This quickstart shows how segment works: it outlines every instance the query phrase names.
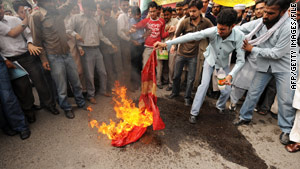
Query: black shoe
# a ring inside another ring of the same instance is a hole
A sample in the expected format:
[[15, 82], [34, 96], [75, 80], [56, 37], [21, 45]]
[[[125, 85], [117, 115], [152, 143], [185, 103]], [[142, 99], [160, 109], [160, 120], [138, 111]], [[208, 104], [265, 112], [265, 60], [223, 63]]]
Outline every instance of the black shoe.
[[35, 112], [34, 114], [33, 112], [28, 114], [27, 112], [25, 116], [28, 122], [30, 123], [34, 123], [36, 120]]
[[278, 114], [276, 114], [270, 111], [271, 117], [275, 119], [278, 119]]
[[10, 127], [6, 126], [2, 129], [5, 134], [9, 136], [14, 136], [18, 134], [16, 131], [11, 129]]
[[42, 109], [44, 107], [37, 105], [33, 105], [32, 109], [33, 109], [37, 111]]
[[184, 99], [184, 105], [187, 106], [191, 106], [192, 105], [192, 101], [189, 99]]
[[163, 85], [158, 85], [156, 86], [160, 89], [163, 89]]
[[252, 121], [250, 120], [246, 120], [240, 119], [232, 123], [236, 126], [245, 125], [250, 125], [248, 124]]
[[290, 140], [289, 137], [289, 133], [284, 133], [283, 131], [280, 135], [280, 142], [284, 145], [285, 145], [289, 144]]
[[179, 96], [177, 94], [171, 93], [168, 97], [169, 99], [173, 99], [174, 98]]
[[70, 119], [72, 119], [76, 116], [75, 115], [72, 110], [67, 110], [69, 111], [65, 111], [65, 116]]
[[22, 131], [18, 134], [20, 134], [20, 138], [23, 140], [24, 140], [30, 137], [31, 133], [32, 132], [28, 129], [24, 131]]
[[195, 124], [197, 121], [197, 116], [191, 115], [190, 114], [189, 121], [191, 124]]
[[166, 89], [166, 91], [171, 91], [172, 89], [171, 85], [170, 87], [169, 85]]
[[58, 109], [57, 110], [55, 106], [51, 106], [46, 109], [54, 115], [57, 115], [61, 113], [59, 112]]

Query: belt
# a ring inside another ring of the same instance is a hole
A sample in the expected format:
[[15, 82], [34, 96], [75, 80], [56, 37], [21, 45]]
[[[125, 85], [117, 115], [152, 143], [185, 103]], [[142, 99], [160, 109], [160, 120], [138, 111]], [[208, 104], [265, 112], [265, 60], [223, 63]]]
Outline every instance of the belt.
[[27, 52], [21, 55], [11, 57], [7, 57], [5, 58], [13, 62], [14, 61], [16, 61], [23, 58], [31, 56], [29, 52], [27, 50]]

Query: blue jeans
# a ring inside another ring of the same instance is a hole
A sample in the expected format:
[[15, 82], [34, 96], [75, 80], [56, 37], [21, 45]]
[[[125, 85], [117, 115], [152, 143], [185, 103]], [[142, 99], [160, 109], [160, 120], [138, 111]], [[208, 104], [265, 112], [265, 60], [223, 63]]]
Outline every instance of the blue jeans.
[[[196, 94], [193, 102], [191, 111], [191, 115], [197, 116], [199, 114], [200, 110], [201, 107], [204, 101], [210, 82], [212, 74], [214, 70], [214, 67], [212, 67], [205, 61], [204, 63], [202, 77], [201, 84], [198, 86]], [[216, 104], [216, 108], [223, 110], [225, 109], [226, 103], [230, 95], [231, 90], [231, 86], [227, 85], [226, 84], [226, 88], [224, 90], [220, 90], [221, 94]], [[230, 72], [228, 65], [227, 67], [223, 68], [227, 75]]]
[[67, 98], [67, 83], [69, 82], [73, 90], [74, 96], [76, 103], [79, 107], [81, 107], [85, 105], [85, 101], [83, 96], [82, 93], [82, 88], [80, 82], [76, 64], [75, 63], [71, 55], [70, 54], [62, 55], [54, 55], [48, 54], [48, 58], [51, 69], [51, 75], [53, 80], [54, 80], [57, 90], [58, 98], [60, 107], [65, 111], [73, 110], [72, 109], [71, 104], [68, 103]]
[[0, 62], [0, 101], [1, 105], [0, 110], [2, 107], [4, 118], [5, 118], [4, 122], [6, 122], [7, 121], [12, 130], [18, 131], [20, 132], [25, 130], [28, 129], [28, 125], [25, 121], [25, 117], [17, 98], [14, 93], [12, 88], [8, 72], [5, 62], [1, 61]]
[[189, 72], [188, 73], [186, 90], [184, 98], [187, 99], [191, 99], [191, 94], [192, 88], [195, 78], [196, 69], [197, 63], [197, 57], [186, 57], [178, 55], [176, 56], [175, 65], [175, 69], [173, 81], [173, 86], [172, 93], [178, 95], [179, 95], [180, 90], [180, 86], [181, 76], [183, 69], [184, 65], [187, 64]]
[[276, 86], [278, 98], [278, 124], [282, 131], [286, 133], [290, 133], [294, 121], [295, 115], [296, 110], [292, 106], [293, 98], [294, 94], [294, 90], [291, 90], [289, 85], [290, 77], [290, 72], [281, 72], [273, 73], [269, 70], [268, 72], [259, 72], [257, 71], [255, 75], [249, 90], [247, 94], [246, 99], [241, 108], [240, 113], [240, 119], [247, 120], [251, 120], [255, 106], [264, 90], [266, 86], [274, 75], [276, 82]]

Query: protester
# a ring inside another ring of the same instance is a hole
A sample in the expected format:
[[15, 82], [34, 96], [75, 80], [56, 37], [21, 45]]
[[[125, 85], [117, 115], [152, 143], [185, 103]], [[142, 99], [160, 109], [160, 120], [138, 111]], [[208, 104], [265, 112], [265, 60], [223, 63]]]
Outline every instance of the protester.
[[236, 10], [238, 15], [237, 18], [236, 25], [241, 25], [242, 24], [243, 14], [244, 16], [246, 6], [243, 4], [238, 4], [234, 6], [234, 10]]
[[[131, 54], [132, 74], [131, 73], [133, 88], [135, 91], [141, 84], [141, 73], [143, 65], [142, 62], [143, 58], [144, 46], [145, 41], [144, 38], [144, 29], [138, 29], [137, 31], [131, 34]], [[141, 12], [139, 7], [134, 7], [133, 6], [132, 11], [133, 18], [130, 19], [130, 26], [132, 26], [136, 24], [141, 21]]]
[[[294, 95], [294, 91], [290, 89], [289, 83], [287, 83], [290, 79], [290, 36], [291, 32], [289, 30], [291, 22], [287, 12], [290, 2], [287, 3], [286, 0], [267, 0], [265, 8], [263, 18], [242, 25], [239, 29], [245, 33], [249, 38], [244, 42], [243, 49], [256, 55], [257, 55], [257, 70], [240, 112], [239, 120], [235, 121], [234, 124], [237, 125], [249, 124], [252, 119], [252, 114], [258, 100], [264, 89], [273, 76], [275, 78], [278, 97], [278, 124], [282, 132], [280, 135], [280, 142], [285, 145], [289, 143], [289, 136], [295, 116], [295, 110], [292, 106], [292, 100]], [[257, 37], [253, 40], [251, 40], [253, 35]]]
[[174, 7], [172, 10], [172, 18], [177, 18], [177, 16], [176, 9]]
[[209, 2], [209, 0], [201, 0], [203, 4], [203, 8], [201, 10], [203, 18], [204, 16], [205, 18], [205, 14], [207, 10]]
[[146, 37], [145, 44], [145, 49], [143, 53], [143, 67], [144, 67], [148, 60], [153, 50], [153, 44], [158, 41], [162, 41], [160, 40], [169, 36], [169, 33], [171, 33], [175, 31], [175, 29], [176, 28], [172, 27], [167, 31], [169, 32], [165, 32], [165, 22], [162, 18], [158, 18], [157, 13], [157, 6], [156, 2], [152, 1], [153, 2], [149, 2], [149, 10], [150, 18], [148, 18], [144, 19], [135, 25], [133, 25], [133, 31], [135, 31], [135, 29], [144, 29], [144, 28], [152, 30], [150, 35]]
[[121, 0], [121, 6], [120, 4], [121, 12], [121, 13], [118, 18], [117, 21], [118, 34], [120, 38], [120, 43], [123, 68], [123, 79], [120, 81], [122, 82], [128, 87], [132, 86], [131, 85], [131, 76], [130, 78], [131, 70], [131, 58], [130, 45], [129, 22], [128, 10], [129, 6], [129, 0]]
[[[33, 45], [31, 33], [29, 28], [27, 28], [27, 22], [26, 25], [24, 24], [25, 29], [22, 33], [17, 36], [13, 37], [4, 35], [0, 35], [1, 40], [0, 43], [1, 54], [4, 58], [9, 68], [15, 68], [16, 61], [19, 64], [28, 72], [29, 76], [37, 90], [41, 103], [50, 112], [55, 115], [59, 114], [59, 111], [55, 108], [56, 104], [51, 92], [49, 91], [47, 82], [44, 76], [40, 61], [37, 56], [39, 55], [41, 48]], [[29, 122], [35, 122], [34, 103], [34, 99], [31, 84], [27, 76], [25, 77], [15, 79], [12, 81], [12, 85], [21, 104], [21, 106], [27, 117]], [[23, 22], [17, 17], [11, 16], [5, 16], [1, 13], [2, 18], [0, 17], [1, 22], [8, 27], [12, 28], [16, 27]], [[1, 30], [6, 28], [1, 25]]]
[[64, 21], [64, 19], [66, 16], [76, 4], [77, 0], [71, 0], [66, 2], [62, 7], [56, 8], [53, 0], [37, 0], [37, 4], [39, 8], [34, 10], [30, 18], [30, 27], [32, 32], [33, 42], [35, 46], [44, 47], [40, 54], [41, 61], [43, 62], [43, 67], [47, 70], [51, 70], [51, 76], [55, 83], [57, 89], [58, 99], [60, 106], [65, 112], [66, 117], [71, 119], [75, 117], [71, 104], [67, 100], [67, 83], [69, 82], [73, 90], [74, 96], [78, 107], [86, 109], [87, 108], [84, 99], [76, 65], [72, 57], [69, 52], [70, 52], [67, 42], [67, 36]]
[[26, 0], [16, 0], [12, 2], [13, 8], [17, 14], [20, 19], [23, 20], [25, 17], [27, 9], [24, 8], [27, 8], [32, 9], [31, 3], [30, 5]]
[[[213, 70], [223, 68], [227, 75], [225, 83], [227, 85], [225, 89], [221, 91], [221, 96], [217, 102], [216, 107], [219, 111], [219, 113], [224, 114], [225, 110], [226, 102], [229, 96], [231, 89], [230, 85], [232, 79], [244, 64], [244, 52], [241, 48], [243, 44], [244, 36], [241, 32], [233, 28], [237, 17], [236, 11], [229, 9], [223, 9], [217, 18], [217, 27], [210, 28], [197, 32], [184, 35], [166, 43], [158, 43], [154, 45], [157, 47], [163, 47], [168, 46], [169, 49], [171, 45], [193, 41], [198, 41], [202, 39], [208, 38], [210, 42], [209, 46], [207, 48], [207, 52], [204, 53], [206, 59], [205, 60], [203, 69], [201, 85], [198, 87], [191, 110], [190, 123], [196, 123], [196, 119], [199, 114], [199, 111], [203, 103], [209, 84]], [[237, 63], [231, 72], [228, 65], [229, 61], [229, 54], [235, 49], [237, 49]]]
[[254, 17], [252, 18], [251, 19], [251, 20], [255, 20], [260, 18], [263, 17], [263, 12], [264, 14], [263, 10], [265, 5], [265, 1], [263, 0], [257, 0], [255, 3], [254, 13]]
[[[206, 12], [205, 15], [205, 17], [209, 19], [215, 27], [217, 24], [216, 19], [221, 10], [222, 6], [216, 3], [212, 3], [212, 4], [209, 4], [209, 5]], [[209, 6], [211, 5], [212, 5], [213, 6]]]
[[[200, 41], [191, 41], [193, 42], [183, 43], [179, 46], [175, 62], [175, 69], [173, 82], [172, 91], [168, 98], [172, 99], [178, 96], [180, 91], [180, 86], [181, 76], [183, 69], [184, 65], [187, 65], [189, 71], [187, 79], [187, 85], [184, 98], [184, 102], [186, 106], [192, 106], [192, 99], [191, 95], [196, 69], [199, 46]], [[203, 30], [213, 26], [207, 18], [203, 18], [201, 14], [201, 10], [203, 6], [202, 2], [193, 0], [189, 4], [189, 12], [190, 17], [183, 20], [179, 26], [175, 36], [178, 37], [182, 34], [183, 35]]]
[[184, 16], [183, 11], [183, 9], [182, 9], [184, 5], [183, 2], [177, 2], [176, 5], [175, 10], [176, 8], [177, 19], [179, 20]]
[[107, 2], [102, 2], [100, 7], [101, 11], [101, 16], [97, 16], [100, 21], [100, 23], [101, 29], [104, 35], [108, 38], [110, 42], [116, 46], [118, 50], [117, 51], [113, 50], [112, 50], [111, 46], [101, 42], [100, 49], [100, 50], [103, 54], [103, 55], [105, 66], [107, 73], [107, 91], [111, 93], [115, 80], [117, 80], [121, 79], [123, 69], [122, 58], [120, 48], [120, 43], [119, 38], [117, 32], [118, 32], [117, 27], [117, 20], [113, 17], [111, 17], [112, 6]]
[[[171, 91], [172, 89], [173, 83], [174, 69], [175, 65], [175, 61], [176, 53], [172, 53], [168, 52], [168, 73], [168, 86], [166, 89], [167, 91]], [[165, 8], [164, 9], [164, 19], [166, 24], [165, 29], [166, 32], [171, 26], [176, 27], [178, 22], [179, 21], [175, 18], [172, 18], [171, 10], [173, 10], [169, 7]], [[162, 66], [164, 65], [163, 62], [163, 60], [158, 60], [157, 63], [158, 65], [156, 66], [161, 68], [158, 68], [157, 77], [157, 84], [162, 84], [161, 79], [162, 74], [163, 70]], [[163, 39], [163, 42], [165, 42], [168, 40], [174, 39], [173, 38], [174, 34], [172, 33], [167, 38]]]

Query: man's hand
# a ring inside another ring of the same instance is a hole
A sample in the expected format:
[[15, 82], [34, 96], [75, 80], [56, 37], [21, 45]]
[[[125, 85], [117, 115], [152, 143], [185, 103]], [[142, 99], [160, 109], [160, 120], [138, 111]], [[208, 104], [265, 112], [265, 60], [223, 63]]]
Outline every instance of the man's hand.
[[154, 45], [154, 48], [157, 49], [162, 49], [167, 47], [167, 44], [165, 43], [160, 42], [156, 42]]
[[118, 51], [118, 48], [114, 45], [112, 44], [111, 48], [112, 47], [115, 53], [116, 52]]
[[225, 79], [226, 79], [225, 84], [226, 85], [231, 85], [232, 76], [231, 75], [227, 75]]
[[80, 56], [83, 56], [85, 53], [83, 49], [81, 48], [79, 48], [79, 52]]
[[16, 67], [11, 61], [7, 60], [5, 60], [6, 65], [8, 69], [15, 69]]
[[137, 30], [134, 24], [130, 29], [129, 32], [129, 34], [135, 33]]
[[174, 33], [176, 29], [176, 27], [175, 26], [171, 26], [168, 30], [169, 33]]
[[247, 40], [242, 41], [244, 42], [242, 49], [244, 49], [246, 51], [251, 52], [253, 47], [251, 44], [249, 44]]
[[84, 41], [82, 37], [78, 34], [75, 35], [76, 40], [81, 42], [84, 43]]
[[140, 46], [141, 45], [138, 41], [134, 40], [131, 40], [134, 46]]
[[177, 51], [176, 50], [175, 48], [176, 48], [173, 44], [170, 50], [170, 53], [173, 54]]
[[41, 53], [42, 47], [38, 47], [33, 45], [32, 43], [28, 43], [28, 50], [31, 56], [32, 55], [37, 56]]
[[44, 69], [50, 71], [51, 69], [49, 63], [50, 62], [43, 62], [42, 65]]
[[144, 38], [146, 38], [151, 35], [152, 31], [149, 29], [147, 29], [144, 34], [144, 36], [143, 34]]

